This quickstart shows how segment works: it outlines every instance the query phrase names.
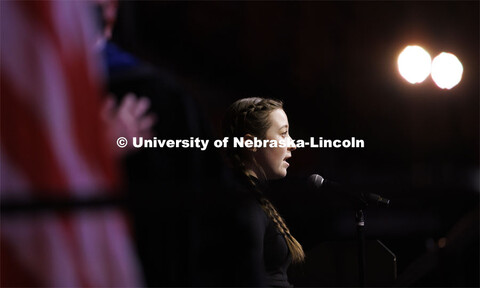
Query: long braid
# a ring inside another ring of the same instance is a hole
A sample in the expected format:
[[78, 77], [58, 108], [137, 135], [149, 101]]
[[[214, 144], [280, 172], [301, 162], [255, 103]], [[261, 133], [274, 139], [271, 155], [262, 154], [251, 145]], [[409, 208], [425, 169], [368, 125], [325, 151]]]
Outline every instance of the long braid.
[[267, 214], [274, 222], [276, 226], [280, 233], [284, 235], [286, 241], [290, 251], [292, 255], [292, 260], [294, 263], [303, 262], [305, 257], [303, 249], [301, 245], [291, 234], [283, 218], [279, 214], [273, 205], [269, 200], [264, 197], [260, 197], [259, 201], [263, 209]]
[[[266, 214], [274, 223], [279, 233], [283, 235], [292, 257], [292, 262], [297, 263], [304, 261], [305, 255], [301, 245], [291, 234], [284, 220], [270, 201], [264, 197], [254, 181], [249, 176], [244, 162], [239, 154], [239, 150], [230, 147], [227, 150], [227, 156], [232, 163], [233, 167], [237, 172], [250, 186], [254, 194], [262, 209]], [[274, 109], [282, 108], [282, 103], [277, 101], [259, 98], [247, 98], [246, 100], [250, 100], [252, 103], [235, 111], [230, 111], [230, 121], [224, 121], [224, 125], [228, 123], [230, 127], [224, 127], [224, 134], [231, 136], [243, 135], [250, 131], [248, 126], [258, 126], [255, 128], [262, 130], [259, 123], [249, 123], [249, 116], [256, 112], [263, 111], [266, 116]], [[265, 122], [265, 119], [261, 119], [261, 121]], [[265, 100], [268, 102], [264, 104]]]

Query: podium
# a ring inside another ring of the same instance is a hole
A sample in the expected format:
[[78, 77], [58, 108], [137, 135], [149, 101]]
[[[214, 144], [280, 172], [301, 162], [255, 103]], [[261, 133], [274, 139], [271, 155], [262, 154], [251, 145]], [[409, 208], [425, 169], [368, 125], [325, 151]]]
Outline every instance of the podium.
[[[356, 241], [331, 241], [321, 243], [312, 249], [306, 252], [306, 262], [295, 267], [292, 265], [289, 277], [295, 286], [312, 287], [318, 286], [327, 287], [359, 287], [358, 245]], [[396, 257], [383, 243], [378, 240], [365, 240], [366, 266], [365, 286], [370, 287], [381, 287], [392, 286], [397, 276], [397, 268]]]

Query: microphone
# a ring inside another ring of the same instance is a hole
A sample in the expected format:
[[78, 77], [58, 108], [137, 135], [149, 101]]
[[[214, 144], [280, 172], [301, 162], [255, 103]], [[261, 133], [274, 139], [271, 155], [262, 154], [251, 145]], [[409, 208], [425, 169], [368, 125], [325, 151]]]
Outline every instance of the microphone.
[[352, 191], [354, 190], [349, 189], [343, 185], [332, 181], [327, 180], [321, 176], [317, 174], [313, 174], [308, 178], [309, 186], [315, 190], [319, 190], [323, 192], [325, 196], [343, 196], [347, 197], [351, 201], [355, 202], [362, 206], [366, 206], [370, 203], [375, 203], [378, 205], [389, 205], [390, 200], [382, 197], [382, 196], [372, 193]]

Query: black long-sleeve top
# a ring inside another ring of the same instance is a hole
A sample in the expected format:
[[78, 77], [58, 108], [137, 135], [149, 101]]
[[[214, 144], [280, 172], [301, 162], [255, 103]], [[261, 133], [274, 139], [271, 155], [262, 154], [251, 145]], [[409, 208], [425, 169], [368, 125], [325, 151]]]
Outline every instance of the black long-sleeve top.
[[245, 234], [242, 238], [246, 240], [246, 246], [239, 250], [250, 250], [249, 256], [245, 258], [247, 266], [249, 262], [261, 263], [261, 267], [256, 266], [261, 277], [262, 284], [271, 287], [287, 287], [291, 286], [288, 281], [287, 274], [287, 270], [291, 262], [291, 258], [287, 244], [283, 235], [279, 232], [274, 222], [265, 212], [253, 195], [250, 199], [246, 199], [239, 208], [237, 217], [240, 229]]
[[200, 281], [196, 284], [214, 286], [218, 285], [227, 286], [281, 287], [291, 287], [287, 277], [287, 270], [291, 261], [291, 256], [285, 238], [277, 229], [275, 224], [262, 208], [258, 200], [258, 192], [263, 192], [267, 187], [256, 181], [259, 190], [255, 191], [250, 185], [240, 182], [228, 191], [223, 191], [224, 195], [215, 198], [213, 202], [207, 208], [209, 217], [203, 218], [204, 224], [201, 232], [204, 244], [200, 248], [201, 252], [200, 259]]

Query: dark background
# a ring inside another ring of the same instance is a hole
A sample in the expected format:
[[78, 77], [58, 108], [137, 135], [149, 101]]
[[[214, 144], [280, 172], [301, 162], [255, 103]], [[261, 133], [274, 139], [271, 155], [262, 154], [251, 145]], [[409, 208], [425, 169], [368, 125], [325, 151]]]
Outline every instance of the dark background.
[[[190, 95], [205, 118], [214, 138], [220, 138], [220, 121], [225, 109], [238, 98], [256, 96], [271, 97], [283, 100], [290, 122], [292, 139], [306, 139], [313, 137], [349, 139], [353, 136], [366, 142], [365, 149], [299, 149], [294, 152], [288, 177], [281, 181], [278, 195], [275, 201], [307, 250], [323, 240], [349, 240], [354, 236], [354, 219], [350, 212], [336, 212], [327, 217], [320, 217], [317, 209], [281, 204], [304, 195], [295, 191], [299, 180], [315, 172], [327, 178], [369, 189], [393, 200], [389, 208], [372, 208], [367, 211], [367, 238], [380, 239], [397, 255], [399, 275], [423, 254], [435, 251], [439, 240], [447, 235], [466, 214], [478, 207], [479, 180], [479, 5], [477, 1], [359, 2], [122, 2], [114, 37], [116, 43], [148, 62], [169, 71]], [[451, 90], [441, 90], [429, 76], [422, 84], [412, 85], [399, 76], [396, 64], [398, 54], [408, 45], [419, 45], [425, 48], [433, 58], [441, 52], [454, 53], [462, 62], [464, 69], [462, 81]], [[477, 248], [468, 252], [472, 257], [460, 260], [457, 270], [468, 266], [474, 272], [466, 275], [478, 283], [478, 224], [466, 226], [475, 238], [464, 249]], [[424, 277], [417, 285], [459, 284], [452, 279], [434, 280]], [[305, 212], [302, 219], [294, 217], [295, 212]], [[163, 125], [174, 126], [173, 120]], [[474, 216], [478, 222], [478, 209]]]

